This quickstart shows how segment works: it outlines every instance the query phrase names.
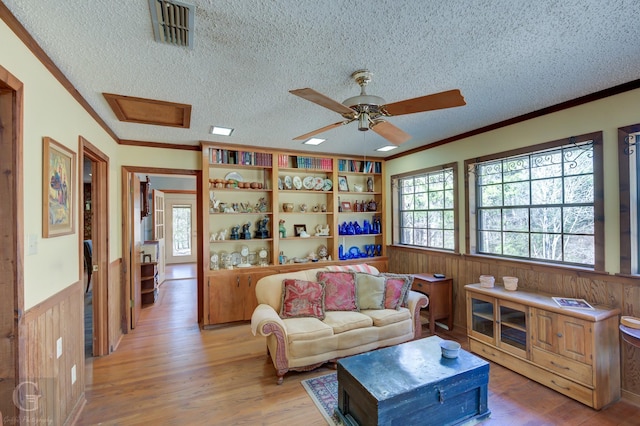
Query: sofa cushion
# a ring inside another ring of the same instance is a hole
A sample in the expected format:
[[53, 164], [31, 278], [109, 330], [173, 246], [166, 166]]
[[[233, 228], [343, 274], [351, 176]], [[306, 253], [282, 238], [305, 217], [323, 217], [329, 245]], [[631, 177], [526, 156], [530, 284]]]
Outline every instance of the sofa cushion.
[[286, 328], [288, 342], [299, 341], [314, 340], [331, 336], [333, 333], [332, 327], [315, 318], [307, 317], [305, 318], [292, 318], [283, 320]]
[[401, 307], [408, 307], [408, 301], [409, 291], [411, 288], [414, 279], [414, 275], [404, 274], [382, 273], [379, 275], [387, 278], [396, 279], [400, 279], [405, 281], [406, 291], [404, 292], [402, 300], [400, 304]]
[[380, 276], [363, 273], [356, 273], [356, 281], [357, 303], [360, 310], [369, 309], [384, 309], [385, 284], [385, 278]]
[[356, 303], [356, 297], [355, 274], [352, 272], [322, 271], [317, 273], [317, 280], [324, 284], [325, 289], [324, 302], [326, 311], [357, 311], [358, 307]]
[[373, 325], [377, 327], [381, 327], [403, 321], [411, 318], [411, 312], [406, 308], [400, 308], [399, 310], [395, 309], [367, 310], [361, 312], [361, 313], [370, 317], [373, 321]]
[[324, 299], [324, 285], [320, 283], [309, 281], [293, 279], [285, 279], [283, 282], [282, 301], [280, 314], [280, 318], [313, 317], [320, 319], [324, 319], [325, 314], [323, 305]]
[[379, 271], [376, 267], [366, 264], [356, 264], [354, 265], [333, 265], [327, 266], [327, 270], [332, 271], [345, 271], [362, 272], [369, 273], [373, 275], [378, 275]]
[[399, 309], [404, 301], [408, 291], [411, 287], [412, 281], [404, 276], [385, 276], [385, 288], [384, 309]]
[[373, 325], [373, 321], [371, 317], [358, 312], [338, 311], [326, 311], [325, 316], [324, 323], [332, 327], [334, 335], [355, 329], [369, 327]]

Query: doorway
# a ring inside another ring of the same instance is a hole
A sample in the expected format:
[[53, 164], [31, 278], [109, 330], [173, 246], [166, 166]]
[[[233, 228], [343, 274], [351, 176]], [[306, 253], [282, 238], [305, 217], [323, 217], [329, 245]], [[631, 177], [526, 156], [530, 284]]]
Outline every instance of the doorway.
[[[136, 188], [133, 183], [139, 175], [149, 176], [152, 189], [163, 189], [167, 187], [161, 179], [168, 178], [187, 178], [191, 180], [195, 179], [195, 194], [202, 194], [202, 175], [201, 170], [173, 169], [133, 166], [122, 166], [122, 217], [124, 230], [122, 239], [123, 267], [125, 274], [122, 281], [123, 285], [122, 289], [123, 295], [122, 305], [124, 306], [125, 318], [123, 318], [123, 326], [127, 332], [132, 330], [135, 326], [131, 321], [136, 318], [134, 310], [137, 286], [136, 281], [140, 277], [135, 270], [136, 258], [133, 256], [139, 256], [134, 245], [135, 240], [141, 231], [134, 230], [141, 221], [140, 217], [134, 218], [133, 212], [135, 199], [133, 195]], [[192, 231], [195, 230], [196, 240], [194, 247], [196, 262], [198, 297], [198, 319], [201, 320], [203, 309], [203, 262], [200, 248], [203, 244], [202, 229], [202, 218], [201, 197], [195, 196], [195, 221], [192, 221]], [[153, 227], [153, 220], [144, 219], [148, 222], [149, 236]], [[165, 207], [165, 224], [168, 228], [169, 217]], [[166, 252], [171, 250], [167, 242]], [[165, 191], [165, 198], [171, 191]], [[167, 228], [165, 239], [169, 232]], [[147, 235], [146, 229], [142, 232]]]
[[110, 275], [108, 257], [108, 245], [107, 238], [109, 234], [108, 216], [109, 211], [107, 185], [108, 180], [109, 158], [101, 151], [86, 139], [80, 135], [79, 140], [79, 156], [83, 159], [80, 172], [82, 177], [82, 198], [80, 219], [83, 229], [79, 231], [79, 237], [82, 248], [81, 250], [84, 260], [81, 264], [81, 276], [85, 277], [86, 283], [84, 287], [85, 295], [85, 353], [86, 357], [106, 355], [112, 351], [119, 332], [110, 333], [108, 312], [109, 300], [117, 306], [119, 301], [115, 295], [110, 295], [108, 291], [108, 284]]
[[187, 263], [193, 263], [197, 261], [197, 235], [196, 218], [197, 209], [196, 196], [195, 192], [191, 193], [176, 193], [169, 191], [164, 191], [165, 212], [167, 219], [166, 225], [167, 229], [166, 237], [167, 241], [166, 260], [166, 264]]

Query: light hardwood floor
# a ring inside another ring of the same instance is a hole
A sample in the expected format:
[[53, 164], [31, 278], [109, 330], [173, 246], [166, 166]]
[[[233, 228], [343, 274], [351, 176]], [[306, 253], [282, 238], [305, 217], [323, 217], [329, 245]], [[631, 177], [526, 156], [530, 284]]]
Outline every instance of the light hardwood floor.
[[[301, 385], [301, 380], [334, 371], [325, 367], [311, 372], [287, 374], [282, 386], [276, 385], [275, 371], [267, 356], [264, 341], [251, 335], [249, 325], [245, 323], [217, 329], [200, 331], [196, 321], [196, 279], [176, 279], [161, 284], [158, 301], [151, 307], [143, 309], [140, 321], [132, 333], [125, 335], [116, 352], [108, 356], [87, 361], [87, 403], [78, 420], [77, 425], [105, 424], [110, 425], [237, 425], [325, 425], [325, 421]], [[620, 402], [598, 412], [493, 363], [490, 371], [489, 404], [492, 414], [482, 425], [640, 425], [640, 408], [626, 402]], [[457, 330], [453, 333], [437, 333], [444, 338], [453, 338], [466, 345], [464, 330]], [[423, 335], [429, 335], [428, 327], [423, 327]]]

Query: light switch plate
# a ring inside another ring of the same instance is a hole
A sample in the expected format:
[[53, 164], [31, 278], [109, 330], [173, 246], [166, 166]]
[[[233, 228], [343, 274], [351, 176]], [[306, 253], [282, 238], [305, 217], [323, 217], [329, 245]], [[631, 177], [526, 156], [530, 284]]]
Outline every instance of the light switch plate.
[[57, 358], [60, 358], [62, 354], [62, 337], [58, 338], [56, 344], [57, 342], [56, 354], [57, 352]]
[[76, 365], [74, 364], [71, 369], [71, 384], [74, 384], [76, 381]]

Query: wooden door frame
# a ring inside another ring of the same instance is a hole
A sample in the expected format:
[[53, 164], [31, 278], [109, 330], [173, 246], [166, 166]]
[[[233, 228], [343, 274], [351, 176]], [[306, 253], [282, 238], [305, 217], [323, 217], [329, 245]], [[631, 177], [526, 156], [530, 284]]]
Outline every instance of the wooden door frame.
[[[179, 169], [160, 168], [156, 167], [130, 166], [121, 166], [122, 198], [122, 209], [121, 213], [122, 221], [122, 274], [121, 278], [123, 299], [121, 302], [123, 315], [122, 319], [123, 329], [125, 333], [131, 332], [131, 320], [130, 303], [131, 297], [130, 266], [130, 248], [132, 239], [131, 232], [131, 206], [129, 202], [129, 196], [132, 190], [131, 183], [131, 175], [138, 173], [148, 175], [158, 174], [165, 175], [181, 175], [194, 176], [196, 180], [196, 194], [202, 193], [203, 187], [201, 170]], [[197, 256], [197, 268], [198, 320], [201, 324], [203, 313], [203, 265], [202, 252], [198, 249]], [[201, 197], [196, 197], [197, 207], [197, 235], [198, 247], [202, 247], [203, 241], [203, 221], [201, 201]]]
[[29, 358], [26, 353], [24, 313], [24, 237], [23, 134], [24, 84], [0, 65], [0, 108], [4, 114], [10, 117], [10, 122], [0, 124], [0, 164], [4, 177], [0, 185], [0, 197], [3, 201], [1, 230], [0, 235], [0, 255], [3, 261], [0, 267], [0, 292], [4, 299], [0, 314], [1, 328], [10, 333], [2, 336], [4, 349], [14, 354], [7, 357], [2, 353], [3, 364], [1, 368], [3, 380], [0, 390], [4, 401], [0, 405], [6, 419], [19, 419], [17, 407], [11, 402], [12, 398], [6, 399], [9, 389], [12, 393], [17, 384], [26, 379], [26, 363]]
[[[108, 290], [110, 279], [108, 249], [109, 224], [108, 181], [109, 157], [83, 137], [79, 135], [79, 174], [81, 181], [84, 175], [84, 157], [89, 158], [93, 164], [92, 171], [92, 187], [91, 192], [92, 214], [92, 264], [97, 266], [98, 270], [93, 275], [93, 330], [94, 334], [93, 345], [93, 356], [109, 355], [109, 324], [108, 313], [109, 297]], [[84, 257], [83, 249], [84, 234], [80, 225], [78, 231], [80, 260]], [[84, 225], [84, 204], [79, 204], [79, 223]], [[83, 276], [83, 262], [80, 262], [80, 276]]]

